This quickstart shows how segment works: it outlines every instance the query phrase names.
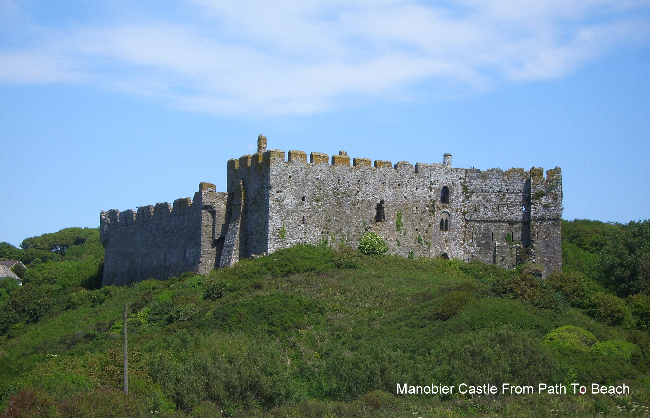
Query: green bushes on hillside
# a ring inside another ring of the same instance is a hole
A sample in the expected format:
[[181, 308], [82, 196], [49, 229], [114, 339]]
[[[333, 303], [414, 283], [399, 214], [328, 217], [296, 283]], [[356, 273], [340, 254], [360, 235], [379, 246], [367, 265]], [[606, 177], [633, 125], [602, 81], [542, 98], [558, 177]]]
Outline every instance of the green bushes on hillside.
[[[130, 285], [96, 288], [101, 261], [96, 232], [67, 231], [58, 238], [31, 239], [23, 251], [42, 252], [44, 258], [30, 265], [30, 277], [22, 288], [0, 281], [0, 416], [67, 416], [256, 417], [533, 416], [549, 416], [558, 411], [574, 416], [617, 415], [650, 407], [646, 373], [650, 370], [650, 296], [643, 293], [623, 294], [616, 283], [637, 283], [630, 277], [607, 282], [600, 273], [610, 234], [625, 230], [626, 226], [576, 221], [563, 223], [569, 257], [566, 270], [542, 279], [526, 264], [513, 271], [477, 262], [367, 255], [344, 246], [333, 247], [298, 246], [211, 272], [204, 277], [190, 272], [165, 281], [149, 280]], [[624, 382], [634, 389], [627, 397], [522, 395], [516, 396], [396, 396], [396, 384], [462, 384], [519, 384], [593, 382], [612, 384]], [[130, 395], [122, 394], [122, 309], [128, 303]], [[77, 232], [84, 241], [71, 239]], [[14, 251], [0, 245], [0, 251]]]

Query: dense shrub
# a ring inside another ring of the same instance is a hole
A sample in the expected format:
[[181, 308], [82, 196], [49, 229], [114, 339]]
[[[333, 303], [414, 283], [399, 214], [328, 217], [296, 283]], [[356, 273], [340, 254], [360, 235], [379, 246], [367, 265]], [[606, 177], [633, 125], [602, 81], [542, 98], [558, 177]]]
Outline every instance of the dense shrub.
[[26, 285], [18, 288], [11, 292], [10, 298], [0, 307], [0, 334], [6, 333], [12, 326], [21, 322], [32, 323], [36, 322], [49, 313], [56, 307], [57, 297], [55, 289], [51, 286], [42, 286]]
[[600, 276], [600, 257], [598, 253], [593, 253], [585, 250], [573, 243], [565, 241], [563, 230], [563, 235], [561, 247], [562, 255], [562, 267], [564, 272], [571, 273], [581, 273], [591, 278], [596, 278]]
[[388, 249], [382, 237], [376, 233], [371, 231], [363, 235], [359, 242], [358, 250], [363, 253], [367, 255], [371, 255], [372, 254], [377, 255], [382, 254], [388, 251]]
[[544, 338], [544, 343], [550, 346], [568, 348], [581, 351], [588, 351], [590, 347], [597, 343], [597, 338], [589, 331], [579, 327], [571, 325], [567, 325], [556, 329], [547, 334]]
[[195, 407], [189, 415], [188, 418], [219, 418], [223, 417], [221, 409], [213, 403], [209, 401], [202, 401], [199, 405]]
[[624, 360], [628, 363], [632, 361], [632, 357], [639, 352], [639, 347], [629, 341], [613, 340], [606, 340], [608, 341], [598, 342], [591, 346], [591, 351], [601, 355], [615, 357]]
[[516, 299], [498, 298], [483, 298], [468, 305], [457, 315], [446, 321], [444, 329], [451, 333], [462, 333], [470, 331], [499, 328], [505, 326], [525, 330], [536, 330], [543, 335], [556, 327], [553, 321], [553, 311], [542, 312], [534, 306]]
[[395, 348], [379, 339], [370, 343], [363, 343], [355, 350], [350, 350], [345, 347], [338, 346], [326, 351], [323, 355], [324, 364], [322, 372], [318, 376], [318, 381], [312, 383], [312, 390], [315, 396], [340, 401], [348, 401], [356, 398], [367, 392], [379, 389], [391, 392], [395, 390], [395, 384], [404, 380], [417, 381], [416, 367], [413, 359], [403, 351]]
[[583, 351], [571, 349], [564, 347], [554, 347], [555, 357], [565, 370], [569, 370], [567, 384], [574, 382], [597, 382], [604, 385], [611, 385], [622, 380], [629, 380], [638, 375], [639, 370], [628, 362], [617, 357], [599, 354], [591, 351]]
[[594, 281], [588, 278], [580, 272], [569, 273], [557, 271], [553, 271], [547, 279], [548, 285], [556, 292], [561, 293], [567, 302], [572, 306], [585, 309], [590, 307], [592, 303], [592, 299], [596, 293], [600, 290], [600, 286]]
[[150, 416], [143, 409], [138, 398], [132, 395], [128, 395], [117, 389], [105, 388], [91, 392], [79, 394], [63, 402], [59, 408], [62, 417], [77, 418], [95, 417], [93, 418], [123, 417], [136, 418]]
[[[270, 255], [258, 258], [254, 260], [242, 259], [232, 267], [218, 269], [209, 274], [207, 279], [217, 278], [227, 283], [235, 289], [241, 286], [241, 280], [262, 280], [267, 277], [277, 278], [300, 273], [325, 271], [335, 267], [332, 262], [330, 249], [301, 244], [296, 246], [279, 250]], [[204, 287], [209, 284], [205, 283]]]
[[558, 310], [566, 309], [566, 303], [559, 294], [554, 291], [545, 280], [534, 276], [532, 272], [524, 268], [520, 270], [517, 274], [500, 278], [494, 281], [491, 286], [493, 291], [498, 295], [504, 297], [517, 298], [530, 303], [537, 307]]
[[516, 272], [494, 264], [488, 264], [474, 260], [474, 261], [458, 263], [459, 269], [466, 274], [478, 280], [480, 283], [491, 284], [500, 280], [504, 280], [512, 275], [516, 274]]
[[105, 286], [100, 289], [93, 292], [90, 298], [92, 306], [98, 306], [102, 304], [113, 297], [117, 292], [116, 286]]
[[249, 330], [264, 331], [272, 334], [276, 334], [313, 325], [317, 325], [323, 321], [322, 308], [313, 301], [296, 295], [271, 294], [273, 295], [257, 295], [250, 299], [226, 304], [212, 312], [213, 323], [220, 329], [237, 330]]
[[630, 308], [635, 324], [638, 328], [643, 330], [650, 331], [650, 295], [635, 294], [631, 296], [626, 299]]
[[358, 253], [354, 249], [348, 245], [344, 244], [338, 244], [332, 251], [332, 260], [337, 268], [343, 268], [341, 269], [352, 268], [356, 268], [359, 261]]
[[643, 332], [638, 330], [632, 330], [628, 335], [627, 340], [639, 347], [639, 351], [636, 356], [633, 352], [632, 360], [633, 364], [640, 368], [641, 371], [646, 372], [650, 369], [650, 336], [647, 332]]
[[189, 321], [200, 314], [201, 310], [199, 306], [195, 303], [190, 302], [186, 303], [178, 304], [171, 309], [168, 315], [167, 320], [168, 323], [179, 322], [184, 322]]
[[34, 418], [51, 417], [53, 418], [61, 416], [56, 407], [54, 400], [48, 395], [33, 389], [24, 389], [12, 396], [6, 408], [0, 418]]
[[505, 382], [513, 384], [521, 383], [553, 381], [560, 382], [564, 380], [566, 373], [548, 352], [534, 333], [515, 329], [509, 326], [494, 329], [482, 330], [449, 336], [438, 342], [427, 359], [426, 367], [431, 370], [422, 381], [450, 384], [457, 382], [489, 382], [498, 386]]
[[204, 291], [203, 298], [206, 300], [210, 300], [214, 301], [219, 299], [223, 297], [227, 292], [230, 284], [217, 277], [213, 276], [204, 281]]
[[601, 292], [597, 292], [592, 299], [592, 306], [588, 311], [591, 316], [604, 322], [610, 325], [630, 325], [632, 317], [629, 308], [623, 299], [613, 295]]
[[453, 291], [443, 296], [443, 297], [433, 310], [433, 318], [441, 320], [446, 320], [456, 315], [469, 303], [474, 299], [471, 293], [463, 291]]
[[[190, 353], [156, 348], [155, 355], [150, 357], [148, 368], [155, 382], [161, 387], [164, 394], [180, 408], [188, 412], [196, 408], [206, 399], [218, 405], [231, 416], [234, 412], [256, 407], [269, 409], [273, 406], [299, 400], [300, 396], [300, 387], [292, 376], [293, 367], [286, 352], [277, 341], [246, 336], [241, 334], [222, 335], [213, 339], [205, 339], [198, 335], [187, 335], [194, 346]], [[170, 346], [184, 345], [184, 341], [169, 341]], [[169, 336], [176, 340], [179, 336]]]

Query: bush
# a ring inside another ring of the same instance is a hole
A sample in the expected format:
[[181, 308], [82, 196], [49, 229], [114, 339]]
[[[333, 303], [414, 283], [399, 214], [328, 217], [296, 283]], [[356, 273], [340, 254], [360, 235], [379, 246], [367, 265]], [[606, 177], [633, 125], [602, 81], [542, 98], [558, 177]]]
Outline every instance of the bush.
[[358, 251], [359, 251], [367, 255], [375, 254], [376, 255], [382, 254], [388, 251], [388, 249], [382, 237], [374, 232], [370, 231], [363, 235], [359, 242]]
[[4, 334], [14, 325], [20, 322], [35, 323], [48, 314], [56, 307], [56, 295], [52, 286], [40, 286], [26, 285], [18, 288], [12, 292], [10, 297], [4, 305], [0, 306], [0, 334]]
[[534, 332], [514, 329], [508, 325], [500, 328], [474, 331], [450, 336], [438, 342], [427, 359], [426, 365], [432, 370], [429, 376], [427, 370], [423, 370], [422, 381], [450, 384], [454, 382], [489, 382], [498, 386], [505, 382], [513, 384], [531, 382], [564, 381], [565, 373], [556, 361], [540, 342]]
[[642, 329], [647, 331], [650, 330], [650, 296], [639, 294], [631, 296], [626, 299], [628, 303], [634, 320], [637, 328]]
[[[234, 412], [256, 407], [269, 409], [274, 406], [297, 401], [299, 395], [297, 391], [299, 387], [290, 374], [295, 367], [289, 359], [287, 351], [276, 340], [250, 337], [240, 334], [228, 334], [214, 335], [208, 338], [187, 333], [186, 337], [192, 341], [192, 350], [178, 357], [168, 350], [156, 351], [156, 355], [149, 357], [148, 370], [155, 383], [159, 385], [166, 398], [174, 402], [178, 408], [188, 411], [195, 409], [203, 410], [203, 417], [210, 410], [216, 409], [209, 405], [199, 406], [206, 400], [220, 406], [228, 416], [233, 416]], [[187, 344], [178, 336], [172, 336], [170, 342], [172, 346], [183, 346]]]
[[629, 325], [631, 322], [631, 314], [629, 308], [623, 299], [613, 295], [600, 292], [593, 297], [592, 307], [587, 311], [591, 316], [604, 322], [610, 325]]
[[591, 351], [601, 355], [615, 357], [630, 363], [634, 354], [638, 355], [639, 351], [639, 347], [632, 343], [627, 341], [615, 340], [606, 340], [608, 341], [598, 342], [591, 347]]
[[359, 260], [358, 258], [358, 254], [353, 248], [348, 245], [342, 244], [338, 244], [332, 251], [332, 259], [336, 267], [342, 269], [352, 268], [356, 268]]
[[567, 302], [572, 306], [585, 309], [591, 306], [591, 300], [598, 291], [600, 287], [597, 283], [590, 279], [580, 272], [569, 273], [557, 271], [553, 271], [547, 278], [547, 283], [554, 291], [562, 294]]
[[218, 278], [214, 277], [210, 277], [210, 278], [204, 281], [204, 289], [203, 299], [208, 300], [215, 301], [221, 298], [228, 292], [229, 284]]
[[252, 330], [256, 333], [265, 332], [276, 334], [303, 328], [323, 322], [323, 311], [313, 300], [296, 295], [270, 294], [272, 295], [257, 295], [250, 299], [230, 303], [212, 312], [212, 321], [221, 329], [235, 330], [239, 329]]
[[47, 395], [32, 389], [24, 389], [12, 396], [6, 408], [0, 417], [3, 418], [25, 418], [58, 417], [60, 416], [56, 408], [54, 400]]
[[433, 315], [435, 319], [446, 320], [458, 314], [462, 309], [465, 306], [474, 299], [471, 293], [463, 291], [454, 291], [444, 296], [440, 302], [436, 306], [433, 311]]
[[517, 298], [528, 302], [539, 308], [561, 310], [566, 308], [566, 303], [559, 294], [558, 294], [542, 279], [534, 276], [530, 270], [522, 269], [515, 275], [510, 277], [506, 276], [493, 282], [492, 289], [497, 295], [513, 298]]
[[213, 403], [209, 401], [203, 401], [197, 406], [193, 409], [188, 418], [219, 418], [223, 416], [219, 407]]
[[103, 389], [87, 393], [83, 393], [69, 399], [61, 404], [59, 408], [63, 416], [73, 418], [95, 417], [98, 418], [119, 416], [136, 418], [147, 416], [141, 407], [138, 399], [132, 395], [128, 395], [117, 389]]
[[556, 329], [547, 334], [544, 338], [544, 343], [550, 346], [559, 347], [563, 347], [587, 352], [593, 344], [597, 344], [597, 338], [589, 331], [579, 327], [571, 325], [567, 325]]

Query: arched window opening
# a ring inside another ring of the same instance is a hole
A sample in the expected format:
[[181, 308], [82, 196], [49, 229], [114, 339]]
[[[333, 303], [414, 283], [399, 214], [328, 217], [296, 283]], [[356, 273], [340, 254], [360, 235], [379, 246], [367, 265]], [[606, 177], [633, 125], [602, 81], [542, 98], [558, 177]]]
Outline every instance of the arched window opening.
[[442, 259], [446, 259], [449, 260], [450, 258], [448, 254], [446, 253], [442, 253], [441, 256]]
[[440, 221], [440, 230], [445, 232], [449, 231], [449, 218], [442, 218]]
[[385, 221], [385, 215], [384, 200], [382, 199], [381, 201], [377, 203], [376, 208], [375, 222], [381, 222]]
[[441, 197], [440, 199], [441, 203], [446, 204], [448, 204], [450, 199], [450, 192], [448, 187], [447, 186], [443, 186], [441, 190]]

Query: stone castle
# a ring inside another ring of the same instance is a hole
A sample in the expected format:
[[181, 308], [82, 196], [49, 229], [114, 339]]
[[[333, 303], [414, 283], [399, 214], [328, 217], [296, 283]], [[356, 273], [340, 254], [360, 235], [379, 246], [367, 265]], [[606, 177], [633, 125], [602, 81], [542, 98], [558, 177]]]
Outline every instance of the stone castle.
[[442, 163], [433, 164], [381, 161], [362, 158], [351, 159], [343, 150], [329, 158], [327, 154], [312, 152], [308, 159], [304, 151], [289, 151], [287, 160], [284, 150], [266, 150], [267, 140], [260, 134], [257, 153], [229, 160], [227, 166], [227, 192], [217, 192], [213, 184], [201, 183], [193, 199], [187, 198], [126, 211], [110, 210], [100, 214], [100, 236], [105, 249], [103, 285], [122, 284], [153, 278], [162, 279], [190, 271], [205, 274], [217, 267], [231, 266], [242, 258], [265, 254], [301, 243], [312, 244], [345, 242], [355, 248], [364, 232], [373, 231], [383, 237], [391, 254], [407, 257], [440, 257], [465, 260], [477, 260], [511, 268], [522, 262], [534, 262], [542, 266], [544, 276], [561, 267], [561, 249], [562, 181], [560, 168], [548, 170], [545, 177], [541, 168], [480, 171], [476, 169], [453, 168], [451, 154], [444, 154]]

